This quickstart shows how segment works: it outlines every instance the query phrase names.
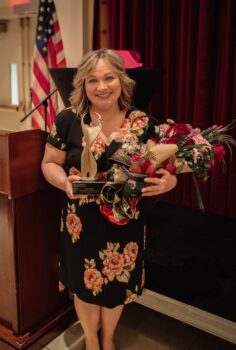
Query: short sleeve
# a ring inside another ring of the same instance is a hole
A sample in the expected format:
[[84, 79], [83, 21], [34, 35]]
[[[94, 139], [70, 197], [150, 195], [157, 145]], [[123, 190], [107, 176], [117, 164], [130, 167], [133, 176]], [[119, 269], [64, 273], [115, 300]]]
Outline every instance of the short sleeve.
[[68, 110], [64, 110], [58, 114], [55, 121], [52, 125], [46, 142], [52, 145], [58, 149], [65, 151], [67, 150], [67, 141], [69, 133], [71, 128], [72, 122], [76, 115], [75, 114], [71, 109], [66, 109]]

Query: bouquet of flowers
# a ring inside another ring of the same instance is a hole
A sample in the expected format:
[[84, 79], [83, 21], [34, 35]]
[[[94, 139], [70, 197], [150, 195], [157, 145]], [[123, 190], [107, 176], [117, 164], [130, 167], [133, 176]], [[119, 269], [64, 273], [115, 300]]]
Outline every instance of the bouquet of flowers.
[[133, 142], [125, 142], [119, 150], [112, 156], [111, 160], [113, 163], [108, 180], [102, 191], [102, 203], [100, 207], [101, 213], [110, 221], [119, 225], [124, 225], [128, 223], [130, 219], [134, 219], [138, 217], [137, 205], [141, 195], [141, 190], [145, 185], [143, 179], [147, 176], [155, 177], [155, 171], [161, 167], [166, 169], [175, 174], [187, 172], [192, 172], [195, 187], [200, 210], [204, 208], [200, 192], [197, 183], [197, 177], [205, 181], [208, 179], [216, 161], [224, 162], [227, 147], [231, 153], [231, 145], [236, 146], [236, 142], [227, 132], [234, 127], [235, 121], [226, 126], [222, 126], [214, 125], [202, 131], [198, 128], [193, 128], [190, 124], [176, 123], [171, 119], [167, 119], [165, 123], [155, 126], [155, 135], [145, 144], [141, 144]]

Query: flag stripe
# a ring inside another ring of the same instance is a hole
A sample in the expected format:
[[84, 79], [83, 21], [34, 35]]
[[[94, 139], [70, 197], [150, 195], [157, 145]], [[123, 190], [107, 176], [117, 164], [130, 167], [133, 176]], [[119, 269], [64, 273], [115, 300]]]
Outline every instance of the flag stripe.
[[[59, 23], [57, 18], [55, 5], [53, 0], [40, 0], [39, 2], [37, 26], [34, 53], [32, 88], [32, 103], [33, 107], [40, 103], [45, 97], [55, 90], [55, 85], [52, 80], [49, 73], [48, 68], [66, 67], [66, 63]], [[47, 125], [49, 129], [55, 119], [57, 112], [57, 93], [56, 93], [50, 97], [48, 101], [47, 116]], [[40, 106], [33, 114], [32, 121], [32, 127], [36, 128], [45, 129], [45, 114], [44, 107]]]
[[48, 71], [46, 75], [42, 74], [42, 73], [37, 64], [37, 62], [34, 62], [34, 68], [33, 66], [34, 71], [34, 75], [37, 80], [40, 84], [42, 88], [46, 95], [49, 90], [48, 73]]

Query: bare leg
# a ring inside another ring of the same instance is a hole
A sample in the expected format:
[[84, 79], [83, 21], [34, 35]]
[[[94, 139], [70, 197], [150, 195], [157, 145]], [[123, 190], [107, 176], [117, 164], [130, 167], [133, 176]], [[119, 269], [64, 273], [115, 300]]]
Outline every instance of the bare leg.
[[97, 333], [100, 317], [101, 307], [98, 305], [87, 303], [81, 300], [76, 296], [74, 296], [74, 303], [76, 311], [77, 314], [86, 337], [86, 350], [100, 350], [98, 338]]
[[124, 305], [119, 305], [116, 307], [111, 309], [105, 307], [101, 307], [101, 318], [102, 332], [101, 337], [102, 349], [105, 350], [115, 350], [113, 339], [115, 330], [120, 317], [123, 310]]

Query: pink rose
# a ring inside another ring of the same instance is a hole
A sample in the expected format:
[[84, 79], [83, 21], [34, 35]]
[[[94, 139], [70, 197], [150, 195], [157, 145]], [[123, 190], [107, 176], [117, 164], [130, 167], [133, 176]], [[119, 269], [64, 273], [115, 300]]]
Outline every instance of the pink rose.
[[93, 268], [88, 268], [84, 273], [84, 281], [86, 288], [93, 291], [93, 292], [97, 293], [102, 291], [103, 279], [101, 274], [97, 269]]
[[145, 116], [141, 117], [137, 117], [136, 120], [135, 118], [131, 125], [132, 130], [137, 130], [142, 129], [147, 126], [148, 120], [149, 119]]
[[77, 215], [73, 213], [69, 213], [66, 218], [66, 226], [69, 233], [74, 237], [79, 238], [80, 234], [82, 230], [82, 225], [80, 219]]
[[103, 274], [111, 281], [113, 281], [116, 275], [121, 275], [123, 271], [124, 259], [122, 255], [117, 252], [115, 252], [113, 253], [105, 259], [104, 263], [104, 267], [102, 271]]
[[125, 247], [122, 254], [123, 254], [124, 259], [125, 263], [125, 265], [135, 262], [136, 259], [138, 254], [138, 244], [134, 242], [129, 242]]
[[105, 146], [103, 141], [99, 136], [94, 143], [93, 143], [91, 147], [91, 151], [95, 153], [101, 153], [105, 150]]
[[122, 135], [123, 137], [127, 135], [128, 133], [129, 135], [131, 125], [129, 120], [128, 119], [124, 119], [124, 120], [119, 131], [121, 137]]

